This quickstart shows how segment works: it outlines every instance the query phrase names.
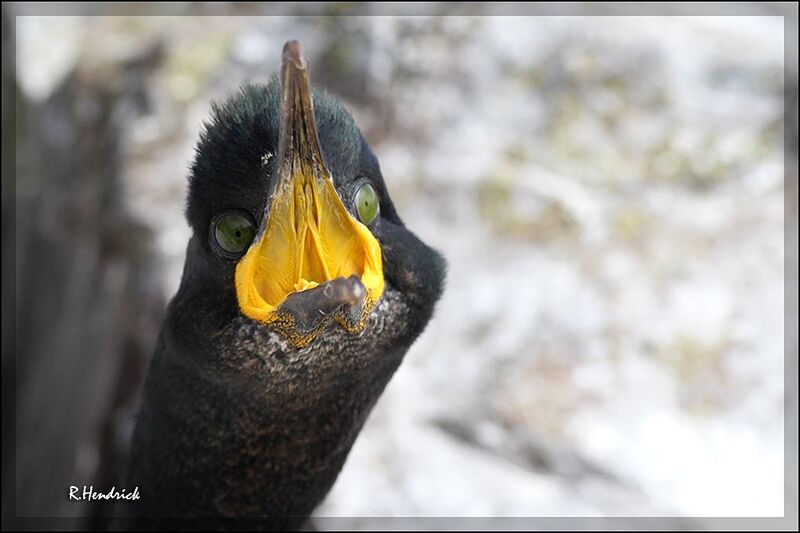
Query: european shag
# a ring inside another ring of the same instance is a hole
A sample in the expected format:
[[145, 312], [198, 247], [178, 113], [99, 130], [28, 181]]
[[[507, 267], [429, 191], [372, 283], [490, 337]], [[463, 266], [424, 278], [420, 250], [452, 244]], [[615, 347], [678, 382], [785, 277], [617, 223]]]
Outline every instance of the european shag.
[[265, 85], [248, 84], [223, 104], [214, 106], [198, 142], [190, 174], [186, 215], [192, 231], [180, 288], [170, 304], [147, 375], [133, 441], [127, 488], [139, 487], [140, 499], [126, 504], [128, 527], [159, 527], [176, 518], [195, 517], [199, 526], [299, 527], [330, 490], [365, 419], [406, 352], [428, 322], [443, 288], [445, 260], [405, 228], [392, 203], [377, 161], [349, 113], [332, 96], [311, 89], [308, 65], [299, 42], [286, 43], [281, 74]]

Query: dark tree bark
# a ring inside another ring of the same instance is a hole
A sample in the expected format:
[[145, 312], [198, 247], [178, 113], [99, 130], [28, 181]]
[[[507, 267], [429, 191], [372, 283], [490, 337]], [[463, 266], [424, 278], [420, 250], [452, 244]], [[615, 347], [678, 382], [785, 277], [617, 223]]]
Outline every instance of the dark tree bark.
[[[135, 106], [122, 104], [138, 95], [136, 83], [128, 83], [125, 73], [140, 65], [123, 65], [111, 76], [73, 72], [44, 104], [33, 104], [16, 92], [16, 201], [9, 207], [6, 201], [7, 168], [3, 166], [3, 494], [4, 527], [11, 517], [74, 517], [79, 520], [46, 523], [53, 527], [107, 527], [111, 510], [110, 503], [69, 501], [69, 486], [92, 485], [98, 492], [120, 487], [139, 390], [165, 304], [154, 283], [148, 232], [125, 212], [120, 176], [125, 123]], [[7, 77], [4, 60], [3, 95], [3, 145], [7, 147], [7, 128], [6, 89], [16, 87], [13, 78]], [[7, 287], [15, 287], [16, 306], [12, 311]], [[7, 394], [15, 389], [16, 403]], [[10, 327], [13, 311], [17, 327]], [[15, 261], [16, 275], [14, 280], [12, 257]], [[15, 418], [15, 427], [7, 426]]]

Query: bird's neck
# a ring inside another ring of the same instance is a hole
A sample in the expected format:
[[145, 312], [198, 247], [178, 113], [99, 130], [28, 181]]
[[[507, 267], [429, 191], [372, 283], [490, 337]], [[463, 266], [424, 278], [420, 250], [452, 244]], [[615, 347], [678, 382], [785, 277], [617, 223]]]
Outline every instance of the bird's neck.
[[[153, 517], [176, 516], [210, 517], [224, 524], [233, 516], [257, 521], [254, 525], [297, 527], [311, 513], [332, 486], [367, 415], [399, 363], [401, 355], [383, 354], [379, 364], [360, 365], [368, 356], [344, 337], [322, 339], [301, 353], [287, 348], [271, 334], [245, 320], [213, 338], [191, 337], [198, 324], [180, 319], [173, 304], [154, 356], [144, 390], [140, 417], [134, 437], [129, 484], [139, 487], [141, 498], [128, 513], [143, 516], [149, 525]], [[341, 353], [325, 353], [332, 346], [348, 352], [349, 366], [343, 368], [338, 360]]]

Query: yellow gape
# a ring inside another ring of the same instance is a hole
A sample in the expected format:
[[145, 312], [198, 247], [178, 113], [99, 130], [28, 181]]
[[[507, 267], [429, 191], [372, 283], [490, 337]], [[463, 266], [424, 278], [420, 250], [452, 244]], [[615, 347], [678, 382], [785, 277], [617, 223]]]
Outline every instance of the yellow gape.
[[300, 171], [275, 192], [266, 230], [240, 261], [236, 269], [236, 289], [241, 310], [247, 316], [263, 323], [271, 323], [277, 318], [275, 312], [290, 294], [315, 287], [324, 282], [341, 276], [346, 278], [354, 274], [360, 277], [367, 290], [367, 300], [374, 304], [382, 295], [384, 282], [381, 250], [377, 241], [368, 228], [353, 218], [345, 208], [335, 189], [330, 178], [315, 178], [310, 168], [303, 164]]
[[306, 61], [299, 50], [286, 46], [283, 65], [278, 167], [266, 227], [236, 266], [235, 281], [238, 303], [243, 314], [262, 323], [275, 325], [296, 346], [305, 346], [316, 336], [316, 332], [302, 333], [297, 331], [291, 313], [281, 313], [279, 308], [291, 294], [310, 289], [338, 277], [358, 276], [367, 291], [362, 312], [356, 323], [351, 323], [336, 314], [336, 320], [350, 332], [363, 331], [368, 316], [383, 292], [384, 285], [382, 257], [379, 243], [367, 227], [350, 215], [335, 189], [331, 176], [324, 163], [316, 128]]

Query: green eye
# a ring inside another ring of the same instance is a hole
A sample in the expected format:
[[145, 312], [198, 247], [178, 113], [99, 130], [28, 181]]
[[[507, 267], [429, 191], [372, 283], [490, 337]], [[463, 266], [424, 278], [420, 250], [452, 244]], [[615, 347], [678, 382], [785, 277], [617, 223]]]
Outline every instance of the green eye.
[[247, 249], [251, 243], [256, 233], [255, 225], [249, 217], [240, 213], [227, 213], [217, 217], [213, 227], [213, 232], [216, 243], [223, 253], [230, 257], [235, 257], [239, 255]]
[[379, 201], [377, 193], [371, 184], [367, 183], [360, 187], [355, 196], [356, 209], [361, 222], [368, 225], [376, 218], [379, 213]]

